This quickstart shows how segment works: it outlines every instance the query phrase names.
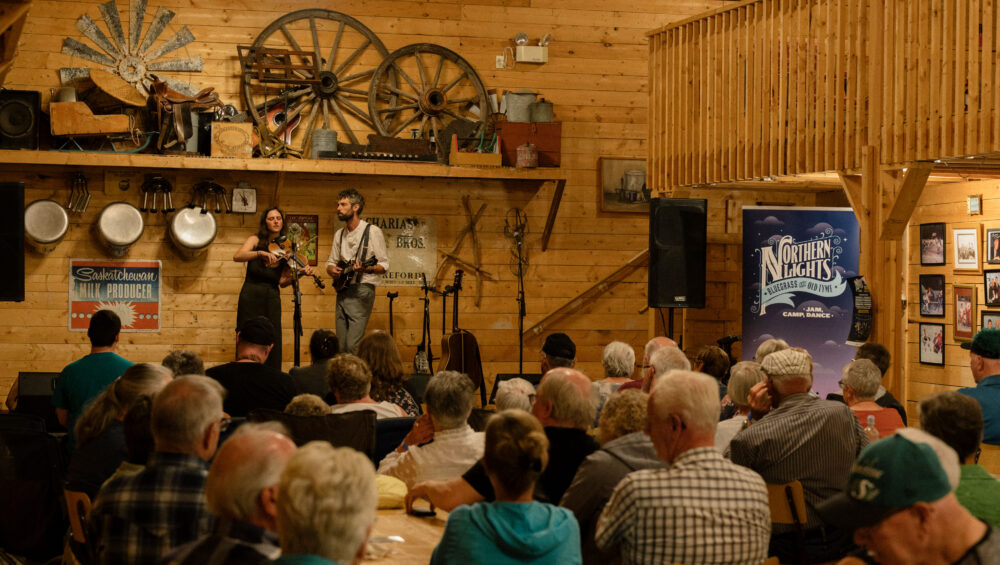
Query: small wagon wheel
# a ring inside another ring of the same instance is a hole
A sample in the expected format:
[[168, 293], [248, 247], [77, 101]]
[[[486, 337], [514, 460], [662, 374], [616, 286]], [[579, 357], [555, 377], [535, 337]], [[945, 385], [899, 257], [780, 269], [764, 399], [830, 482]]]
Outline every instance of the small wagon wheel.
[[[243, 88], [248, 109], [259, 128], [270, 134], [272, 141], [281, 140], [287, 148], [304, 154], [308, 150], [314, 130], [321, 128], [338, 130], [341, 142], [367, 143], [367, 134], [376, 130], [365, 104], [369, 90], [369, 82], [375, 70], [389, 53], [376, 34], [356, 19], [343, 13], [321, 9], [307, 9], [289, 13], [275, 20], [260, 33], [251, 46], [255, 49], [266, 47], [296, 51], [314, 51], [319, 59], [319, 77], [313, 77], [313, 71], [296, 69], [293, 73], [304, 80], [302, 84], [262, 84], [251, 72], [243, 73]], [[386, 77], [391, 85], [394, 77]]]
[[369, 97], [369, 113], [376, 118], [375, 125], [380, 134], [392, 137], [407, 133], [408, 128], [418, 130], [420, 137], [427, 137], [430, 132], [438, 145], [446, 144], [450, 141], [440, 139], [440, 135], [447, 125], [457, 120], [462, 120], [474, 126], [476, 133], [482, 133], [489, 122], [491, 109], [483, 83], [471, 65], [455, 52], [439, 45], [422, 43], [405, 46], [393, 52], [379, 65], [371, 79]]

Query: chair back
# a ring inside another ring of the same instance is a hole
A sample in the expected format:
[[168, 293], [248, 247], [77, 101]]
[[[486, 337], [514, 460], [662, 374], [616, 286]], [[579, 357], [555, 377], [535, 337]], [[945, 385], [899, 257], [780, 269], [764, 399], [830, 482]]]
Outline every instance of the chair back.
[[490, 410], [478, 408], [473, 408], [468, 419], [468, 423], [473, 430], [477, 432], [481, 432], [485, 430], [486, 425], [491, 417], [496, 414], [496, 410]]
[[86, 518], [90, 511], [91, 507], [91, 501], [89, 497], [86, 493], [77, 491], [64, 490], [72, 535], [74, 540], [82, 544], [87, 542], [84, 525]]
[[337, 414], [330, 414], [318, 416], [303, 416], [287, 414], [273, 409], [255, 409], [248, 414], [247, 421], [252, 422], [278, 421], [287, 427], [294, 442], [299, 446], [312, 441], [326, 441], [336, 447], [351, 447], [363, 453], [374, 461], [376, 442], [376, 414], [369, 410]]
[[376, 423], [375, 457], [373, 461], [377, 467], [381, 460], [398, 446], [413, 427], [416, 418], [412, 417], [401, 417], [397, 418], [387, 418], [379, 419]]
[[423, 402], [423, 398], [428, 382], [432, 375], [428, 374], [421, 374], [417, 373], [411, 375], [402, 385], [405, 390], [410, 393], [417, 405], [421, 405]]
[[773, 524], [801, 525], [805, 524], [807, 511], [802, 484], [798, 480], [783, 484], [767, 484], [771, 520]]
[[985, 468], [988, 472], [996, 476], [1000, 475], [1000, 446], [996, 445], [981, 444], [981, 453], [979, 459], [978, 464]]

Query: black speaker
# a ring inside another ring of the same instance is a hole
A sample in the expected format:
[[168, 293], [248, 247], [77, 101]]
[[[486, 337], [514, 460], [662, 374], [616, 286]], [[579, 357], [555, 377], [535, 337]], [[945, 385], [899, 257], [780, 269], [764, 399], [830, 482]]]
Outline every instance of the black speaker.
[[25, 149], [38, 150], [39, 124], [41, 116], [41, 94], [36, 91], [0, 90], [0, 149], [8, 150], [13, 149]]
[[0, 257], [4, 257], [7, 263], [5, 276], [0, 277], [0, 301], [23, 301], [25, 297], [25, 272], [24, 223], [24, 182], [0, 182]]
[[16, 406], [13, 412], [19, 414], [26, 414], [38, 416], [45, 420], [47, 431], [52, 432], [66, 429], [59, 424], [52, 402], [52, 398], [60, 372], [22, 372], [18, 373]]
[[674, 307], [685, 308], [705, 308], [707, 199], [676, 199], [656, 198], [651, 200], [650, 213], [649, 247], [650, 251], [648, 305], [652, 308]]

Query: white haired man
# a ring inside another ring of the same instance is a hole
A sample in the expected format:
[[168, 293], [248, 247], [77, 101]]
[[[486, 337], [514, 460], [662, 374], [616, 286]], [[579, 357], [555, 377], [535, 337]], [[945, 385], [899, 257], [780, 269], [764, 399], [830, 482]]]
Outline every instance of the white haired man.
[[378, 500], [374, 467], [366, 456], [350, 448], [335, 448], [326, 442], [314, 441], [303, 446], [290, 458], [281, 476], [277, 509], [278, 531], [283, 555], [273, 563], [289, 565], [323, 565], [360, 563], [365, 549], [366, 542], [375, 521]]
[[124, 475], [110, 480], [100, 491], [95, 501], [88, 522], [100, 565], [155, 563], [173, 548], [196, 539], [212, 531], [216, 521], [205, 504], [205, 482], [207, 475], [207, 463], [216, 451], [220, 434], [228, 423], [222, 408], [223, 389], [218, 382], [204, 376], [182, 376], [168, 383], [153, 401], [150, 425], [156, 448], [144, 470], [134, 475]]
[[431, 480], [449, 480], [460, 476], [471, 467], [483, 456], [484, 436], [482, 432], [474, 432], [467, 422], [473, 406], [473, 395], [474, 389], [470, 380], [466, 375], [455, 371], [440, 371], [429, 380], [423, 399], [427, 407], [427, 412], [418, 418], [400, 446], [382, 460], [378, 470], [379, 474], [396, 477], [411, 487], [416, 483]]
[[280, 555], [276, 520], [277, 484], [285, 464], [297, 447], [287, 436], [262, 429], [250, 429], [256, 424], [245, 424], [218, 450], [208, 474], [205, 489], [209, 511], [221, 519], [214, 533], [176, 549], [162, 562], [171, 565], [252, 565], [268, 563]]
[[678, 348], [677, 343], [670, 338], [663, 336], [657, 336], [648, 341], [644, 347], [644, 353], [639, 378], [628, 382], [621, 385], [618, 390], [639, 389], [648, 392], [647, 378], [652, 380], [653, 368], [651, 364], [651, 359], [654, 353], [665, 348]]
[[624, 477], [616, 488], [598, 521], [595, 540], [598, 547], [605, 551], [618, 547], [624, 564], [684, 563], [757, 565], [766, 559], [771, 526], [766, 485], [758, 474], [724, 459], [713, 447], [720, 411], [717, 380], [700, 373], [674, 370], [658, 378], [648, 403], [647, 431], [659, 458], [668, 464], [668, 468], [639, 470]]
[[756, 471], [769, 483], [781, 484], [797, 480], [802, 483], [807, 509], [804, 537], [801, 542], [792, 527], [775, 524], [768, 555], [777, 555], [783, 562], [795, 560], [800, 552], [805, 563], [821, 563], [842, 555], [851, 547], [850, 533], [822, 525], [814, 509], [821, 502], [837, 494], [846, 483], [853, 461], [868, 441], [858, 420], [844, 403], [819, 399], [809, 394], [812, 384], [812, 359], [803, 349], [791, 348], [778, 351], [767, 356], [762, 364], [767, 379], [751, 387], [749, 401], [751, 408], [750, 425], [731, 439], [728, 452], [732, 461]]
[[[536, 484], [534, 496], [537, 500], [554, 503], [560, 500], [572, 481], [578, 468], [584, 459], [598, 449], [598, 444], [587, 432], [593, 421], [596, 408], [589, 377], [574, 369], [562, 367], [548, 371], [540, 382], [531, 412], [542, 424], [549, 442], [549, 462]], [[495, 499], [493, 487], [480, 460], [461, 477], [450, 481], [428, 481], [414, 485], [407, 494], [407, 506], [411, 507], [414, 499], [426, 498], [434, 505], [449, 511], [460, 505]]]
[[864, 359], [856, 359], [844, 366], [840, 383], [843, 393], [843, 400], [856, 415], [863, 426], [867, 424], [868, 416], [873, 417], [875, 427], [881, 437], [886, 437], [905, 426], [899, 414], [894, 408], [881, 406], [876, 403], [876, 395], [881, 385], [882, 373], [872, 360]]

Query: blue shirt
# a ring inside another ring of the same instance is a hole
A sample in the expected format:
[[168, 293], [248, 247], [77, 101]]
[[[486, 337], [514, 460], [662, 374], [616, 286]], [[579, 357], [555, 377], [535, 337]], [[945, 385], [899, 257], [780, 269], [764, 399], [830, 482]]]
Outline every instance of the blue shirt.
[[61, 372], [53, 393], [52, 402], [56, 408], [68, 411], [68, 423], [69, 447], [71, 451], [75, 448], [75, 424], [88, 402], [97, 396], [133, 364], [133, 363], [112, 352], [103, 352], [90, 354], [66, 366]]
[[337, 563], [322, 557], [313, 555], [284, 555], [272, 562], [276, 564], [291, 565], [338, 565]]
[[983, 443], [995, 445], [1000, 445], [1000, 374], [985, 377], [973, 388], [963, 388], [958, 391], [978, 401], [981, 406], [984, 424], [984, 432]]

